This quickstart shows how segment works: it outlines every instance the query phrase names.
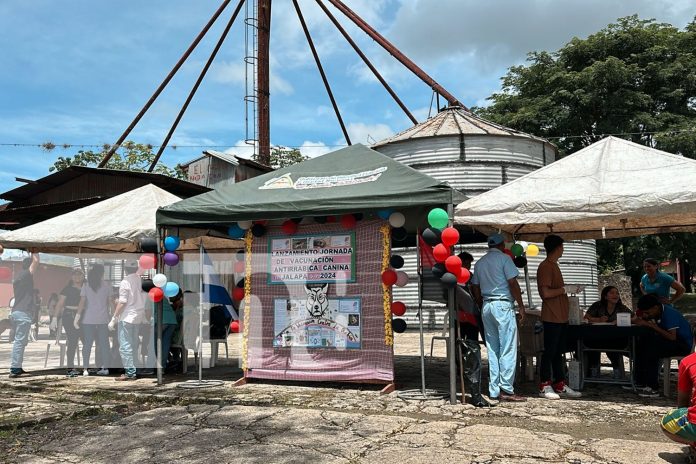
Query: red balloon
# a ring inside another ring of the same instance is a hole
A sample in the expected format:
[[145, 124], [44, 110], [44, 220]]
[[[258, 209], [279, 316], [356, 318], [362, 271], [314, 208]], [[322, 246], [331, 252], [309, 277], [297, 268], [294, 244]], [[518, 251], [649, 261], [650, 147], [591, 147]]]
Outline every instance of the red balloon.
[[281, 226], [282, 231], [287, 235], [292, 235], [296, 233], [298, 229], [298, 226], [294, 221], [290, 220], [286, 220]]
[[461, 259], [457, 256], [448, 256], [445, 261], [445, 266], [448, 271], [455, 275], [459, 275], [460, 271], [462, 267], [462, 263]]
[[240, 331], [240, 326], [239, 321], [232, 321], [230, 324], [230, 331], [233, 333], [239, 333]]
[[406, 308], [405, 304], [399, 301], [396, 301], [392, 303], [391, 308], [392, 314], [396, 316], [402, 316], [406, 313]]
[[236, 287], [235, 287], [232, 292], [232, 296], [233, 300], [238, 301], [239, 301], [243, 300], [245, 296], [245, 292], [244, 288]]
[[236, 261], [234, 265], [234, 272], [237, 273], [243, 273], [245, 269], [245, 262], [243, 261]]
[[7, 280], [11, 278], [12, 274], [12, 270], [8, 267], [0, 267], [0, 280]]
[[462, 267], [458, 276], [457, 282], [461, 284], [466, 284], [469, 280], [471, 276], [471, 275], [470, 271], [466, 268]]
[[267, 225], [268, 221], [269, 220], [255, 220], [257, 221], [253, 221], [253, 224]]
[[342, 226], [346, 229], [351, 229], [355, 227], [357, 221], [356, 220], [355, 216], [352, 214], [346, 214], [348, 215], [343, 215], [340, 220]]
[[503, 250], [504, 254], [508, 255], [511, 259], [514, 259], [514, 256], [510, 249], [509, 251], [507, 248]]
[[448, 227], [443, 230], [441, 236], [441, 240], [443, 244], [449, 247], [454, 245], [458, 242], [460, 237], [459, 233], [456, 229], [452, 227]]
[[154, 302], [158, 302], [162, 300], [164, 296], [163, 290], [162, 289], [158, 287], [153, 287], [148, 293], [150, 300]]
[[450, 249], [441, 243], [436, 245], [433, 249], [433, 255], [437, 262], [444, 262], [450, 255]]
[[387, 285], [388, 286], [393, 286], [397, 281], [397, 275], [395, 271], [391, 269], [388, 269], [383, 272], [381, 277], [383, 284]]
[[139, 265], [141, 269], [145, 270], [154, 269], [156, 264], [155, 254], [143, 254], [139, 259]]

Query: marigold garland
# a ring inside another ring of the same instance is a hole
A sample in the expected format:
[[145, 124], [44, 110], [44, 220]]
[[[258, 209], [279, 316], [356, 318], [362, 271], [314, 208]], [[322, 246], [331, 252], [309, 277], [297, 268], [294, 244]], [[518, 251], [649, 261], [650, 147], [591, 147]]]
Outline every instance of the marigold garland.
[[[383, 300], [385, 345], [389, 346], [393, 346], [393, 336], [391, 316], [391, 302], [392, 298], [391, 291], [391, 287], [382, 283], [383, 293]], [[383, 251], [381, 273], [388, 269], [391, 250], [391, 245], [390, 241], [391, 235], [391, 230], [390, 226], [386, 224], [380, 227], [380, 231], [383, 237]]]
[[248, 342], [251, 306], [251, 287], [252, 265], [252, 251], [253, 235], [250, 229], [246, 231], [244, 240], [245, 242], [245, 279], [244, 288], [245, 292], [244, 301], [243, 329], [242, 348], [242, 369], [246, 375], [248, 367]]

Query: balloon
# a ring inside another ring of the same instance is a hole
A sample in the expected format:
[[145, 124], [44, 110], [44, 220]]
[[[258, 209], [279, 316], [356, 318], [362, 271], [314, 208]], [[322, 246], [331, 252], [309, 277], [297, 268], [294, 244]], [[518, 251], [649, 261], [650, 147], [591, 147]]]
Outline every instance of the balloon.
[[167, 282], [167, 277], [163, 274], [159, 273], [154, 275], [152, 279], [153, 283], [156, 287], [160, 288], [164, 287]]
[[518, 256], [513, 259], [514, 264], [519, 268], [524, 268], [527, 264], [527, 258], [523, 256]]
[[450, 288], [454, 288], [454, 286], [456, 286], [458, 278], [455, 274], [448, 272], [446, 272], [440, 279], [441, 282], [445, 287]]
[[150, 290], [149, 289], [148, 295], [151, 301], [156, 302], [158, 302], [162, 300], [164, 296], [163, 290], [157, 287], [155, 287]]
[[521, 256], [524, 252], [524, 249], [522, 245], [518, 243], [515, 243], [510, 249], [511, 253], [512, 251], [513, 256], [517, 257]]
[[238, 221], [237, 225], [238, 225], [240, 229], [246, 230], [250, 229], [253, 225], [253, 222], [249, 220], [244, 220], [246, 221]]
[[447, 227], [442, 231], [441, 236], [441, 240], [443, 244], [449, 247], [455, 245], [459, 240], [460, 234], [455, 228], [451, 227]]
[[251, 231], [254, 237], [261, 237], [265, 235], [266, 231], [266, 227], [262, 224], [256, 224], [252, 225]]
[[281, 229], [285, 235], [292, 235], [296, 233], [298, 229], [298, 224], [291, 220], [287, 220], [281, 225]]
[[392, 255], [390, 258], [390, 266], [393, 268], [398, 269], [402, 268], [404, 264], [404, 260], [402, 256], [398, 255]]
[[325, 216], [316, 216], [315, 218], [314, 216], [314, 221], [319, 224], [325, 224], [327, 221], [327, 217]]
[[146, 237], [139, 240], [140, 252], [145, 253], [159, 253], [159, 245], [158, 240], [153, 238]]
[[166, 252], [163, 259], [165, 264], [171, 267], [176, 266], [179, 262], [179, 257], [176, 253], [172, 252]]
[[432, 228], [426, 228], [422, 234], [423, 239], [427, 244], [431, 246], [435, 246], [441, 242], [441, 236], [442, 232], [438, 229]]
[[179, 237], [175, 236], [167, 236], [164, 240], [164, 246], [165, 250], [170, 251], [175, 251], [180, 245], [180, 241]]
[[457, 282], [461, 284], [466, 284], [469, 280], [471, 276], [471, 275], [470, 271], [466, 268], [462, 267], [460, 271], [460, 273], [458, 277]]
[[164, 291], [164, 295], [168, 297], [169, 298], [176, 296], [179, 292], [180, 288], [179, 285], [174, 282], [169, 281], [165, 285], [163, 291]]
[[528, 242], [522, 241], [520, 241], [516, 243], [518, 243], [522, 246], [524, 251], [526, 251], [529, 245]]
[[527, 256], [532, 257], [537, 256], [539, 253], [539, 249], [537, 245], [533, 244], [529, 244], [527, 248]]
[[407, 327], [407, 322], [402, 319], [393, 319], [392, 324], [392, 328], [395, 333], [404, 333]]
[[408, 284], [409, 280], [409, 277], [407, 273], [403, 271], [397, 271], [397, 278], [396, 285], [399, 287], [403, 287]]
[[392, 239], [396, 241], [403, 241], [407, 239], [408, 234], [405, 228], [401, 227], [400, 228], [396, 228], [392, 229]]
[[404, 226], [406, 221], [405, 217], [402, 213], [398, 212], [394, 212], [389, 216], [388, 220], [390, 225], [395, 228], [399, 228]]
[[245, 286], [245, 278], [241, 278], [236, 284], [236, 287], [239, 288], [244, 288]]
[[397, 281], [397, 274], [394, 270], [390, 269], [387, 269], [382, 273], [381, 278], [383, 284], [387, 286], [393, 286]]
[[396, 301], [391, 304], [391, 310], [392, 314], [398, 316], [402, 316], [405, 314], [406, 310], [406, 306], [403, 302], [397, 301]]
[[152, 279], [143, 279], [141, 282], [141, 289], [145, 292], [150, 292], [151, 289], [155, 288], [155, 286]]
[[450, 251], [446, 246], [442, 244], [439, 244], [434, 247], [433, 252], [434, 257], [438, 262], [442, 262], [444, 263], [446, 259], [450, 256]]
[[440, 208], [434, 208], [429, 212], [428, 217], [428, 223], [433, 227], [437, 229], [442, 229], [446, 227], [449, 221], [448, 215], [446, 211]]
[[227, 232], [230, 237], [236, 239], [240, 239], [244, 236], [245, 232], [242, 228], [240, 228], [238, 224], [234, 224], [230, 226], [229, 227]]
[[239, 333], [240, 331], [240, 326], [239, 321], [232, 321], [230, 324], [230, 331], [233, 333]]
[[236, 261], [234, 264], [234, 272], [237, 273], [243, 273], [245, 270], [245, 262], [241, 261]]
[[384, 220], [388, 220], [393, 211], [389, 209], [384, 209], [386, 210], [381, 210], [377, 212], [377, 216]]
[[155, 267], [156, 261], [155, 256], [152, 254], [145, 254], [140, 257], [138, 262], [139, 264], [140, 269], [147, 270], [152, 269]]
[[360, 213], [354, 213], [353, 216], [355, 217], [356, 221], [360, 221], [363, 220], [364, 216], [364, 214], [359, 212]]
[[336, 221], [336, 217], [334, 216], [328, 216], [327, 218], [327, 222], [330, 223], [335, 223]]
[[356, 225], [356, 219], [354, 215], [350, 214], [346, 214], [341, 217], [340, 222], [342, 226], [346, 229], [353, 229]]
[[12, 270], [8, 267], [0, 267], [0, 280], [6, 280], [11, 278], [12, 274]]
[[441, 278], [444, 274], [446, 270], [444, 263], [436, 263], [432, 268], [432, 272], [435, 277], [437, 278]]
[[243, 250], [238, 250], [235, 255], [235, 259], [238, 261], [245, 261], [245, 251]]
[[243, 300], [245, 296], [245, 292], [244, 288], [235, 287], [232, 292], [232, 296], [233, 300], [238, 301], [239, 301]]
[[263, 220], [259, 220], [253, 221], [253, 224], [259, 224], [265, 226], [266, 226], [268, 222], [269, 221], [265, 219]]
[[445, 266], [448, 271], [456, 276], [460, 275], [460, 270], [462, 267], [462, 263], [461, 259], [457, 256], [448, 256], [445, 261]]
[[507, 248], [503, 250], [504, 254], [508, 255], [510, 258], [514, 258], [514, 256], [512, 252], [508, 249]]

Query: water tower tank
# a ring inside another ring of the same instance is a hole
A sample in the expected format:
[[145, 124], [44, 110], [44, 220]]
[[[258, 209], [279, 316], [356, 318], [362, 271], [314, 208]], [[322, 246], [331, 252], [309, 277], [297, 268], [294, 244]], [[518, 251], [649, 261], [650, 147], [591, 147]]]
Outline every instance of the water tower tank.
[[[484, 120], [459, 107], [451, 107], [443, 110], [431, 118], [389, 138], [376, 143], [372, 148], [400, 162], [440, 180], [445, 181], [468, 196], [473, 196], [495, 188], [555, 161], [558, 152], [556, 147], [546, 140]], [[559, 263], [566, 283], [587, 284], [586, 290], [580, 296], [580, 305], [587, 306], [598, 299], [596, 246], [593, 240], [586, 240], [566, 243], [564, 254]], [[394, 298], [405, 302], [409, 309], [406, 316], [407, 321], [416, 322], [418, 296], [415, 249], [402, 249], [411, 282], [404, 288], [395, 288]], [[444, 314], [444, 305], [425, 301], [425, 322], [441, 326]], [[542, 247], [540, 255], [529, 259], [529, 266], [533, 304], [541, 306], [536, 287], [536, 269], [545, 256]], [[474, 257], [474, 264], [487, 250], [486, 244], [460, 246], [464, 250], [468, 250]], [[524, 282], [520, 280], [521, 289], [525, 290]]]

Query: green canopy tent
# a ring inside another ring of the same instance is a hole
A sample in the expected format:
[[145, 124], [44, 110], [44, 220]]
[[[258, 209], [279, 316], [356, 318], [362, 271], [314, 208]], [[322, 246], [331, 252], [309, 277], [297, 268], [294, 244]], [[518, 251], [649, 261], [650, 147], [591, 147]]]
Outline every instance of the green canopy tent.
[[[190, 198], [159, 209], [157, 213], [157, 224], [168, 231], [197, 229], [220, 230], [238, 221], [261, 220], [276, 220], [314, 216], [330, 216], [354, 213], [367, 213], [365, 218], [372, 218], [374, 212], [387, 209], [402, 212], [406, 218], [405, 228], [411, 234], [426, 226], [427, 213], [435, 206], [452, 210], [452, 206], [466, 199], [463, 194], [453, 189], [446, 183], [415, 170], [363, 145], [358, 144], [269, 173]], [[377, 285], [381, 294], [381, 281], [363, 276], [363, 283], [348, 284], [349, 293], [356, 294], [362, 291], [367, 295], [373, 290], [355, 288], [351, 291], [351, 285]], [[273, 377], [274, 372], [249, 368], [259, 375], [265, 375], [269, 378], [299, 380], [318, 378], [309, 373], [304, 377]], [[320, 234], [325, 226], [314, 224], [301, 227], [315, 235]], [[368, 303], [364, 295], [365, 307], [382, 314], [381, 296], [376, 308]], [[360, 259], [374, 260], [363, 255], [367, 247], [359, 244], [356, 255]], [[454, 357], [450, 357], [451, 389], [457, 391], [454, 387]], [[265, 286], [266, 279], [255, 277], [254, 288]], [[271, 356], [268, 337], [264, 335], [266, 356]], [[327, 224], [327, 230], [340, 231], [340, 224]], [[334, 380], [346, 380], [347, 376], [336, 373]], [[272, 306], [274, 301], [269, 299], [263, 306]], [[454, 327], [454, 314], [450, 314], [451, 326]], [[278, 227], [270, 226], [275, 231], [268, 234], [278, 233]], [[357, 375], [355, 379], [365, 379], [369, 377]], [[452, 354], [455, 339], [451, 336]], [[262, 252], [260, 246], [254, 252]], [[257, 290], [251, 290], [255, 297]]]

